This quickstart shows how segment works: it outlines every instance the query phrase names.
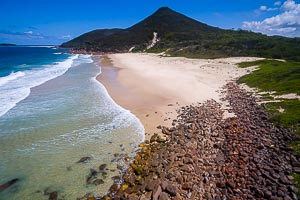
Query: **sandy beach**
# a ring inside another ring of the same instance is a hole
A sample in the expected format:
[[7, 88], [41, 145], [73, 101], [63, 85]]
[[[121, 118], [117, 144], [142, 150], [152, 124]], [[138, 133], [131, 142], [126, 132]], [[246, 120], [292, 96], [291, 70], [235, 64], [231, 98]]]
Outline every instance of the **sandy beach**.
[[[152, 134], [159, 131], [155, 128], [159, 125], [170, 126], [177, 115], [176, 111], [179, 107], [206, 101], [206, 100], [213, 99], [220, 103], [221, 94], [218, 92], [228, 81], [233, 80], [250, 72], [251, 69], [238, 68], [236, 64], [240, 62], [256, 60], [260, 58], [248, 57], [240, 57], [216, 59], [191, 59], [179, 57], [165, 57], [156, 54], [134, 53], [126, 53], [124, 54], [108, 54], [101, 57], [101, 68], [102, 72], [97, 78], [107, 89], [112, 98], [120, 105], [129, 110], [139, 118], [145, 127], [146, 135], [146, 139]], [[225, 108], [227, 102], [222, 102]]]

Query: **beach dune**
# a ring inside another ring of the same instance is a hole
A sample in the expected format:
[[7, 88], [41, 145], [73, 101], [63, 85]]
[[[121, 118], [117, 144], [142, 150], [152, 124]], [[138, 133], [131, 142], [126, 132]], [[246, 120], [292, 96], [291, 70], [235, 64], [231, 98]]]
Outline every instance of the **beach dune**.
[[180, 107], [205, 101], [211, 99], [221, 102], [221, 95], [219, 91], [227, 82], [249, 73], [249, 69], [238, 68], [236, 64], [240, 62], [257, 60], [259, 58], [249, 57], [223, 58], [221, 59], [191, 59], [179, 57], [165, 57], [157, 54], [137, 53], [125, 53], [123, 54], [109, 54], [102, 56], [101, 61], [102, 72], [97, 78], [107, 89], [112, 98], [120, 105], [129, 110], [139, 118], [143, 124], [147, 133], [146, 138], [149, 138], [149, 134], [157, 132], [156, 126], [161, 125], [168, 126], [172, 123], [171, 119], [175, 119], [177, 115], [176, 109]]

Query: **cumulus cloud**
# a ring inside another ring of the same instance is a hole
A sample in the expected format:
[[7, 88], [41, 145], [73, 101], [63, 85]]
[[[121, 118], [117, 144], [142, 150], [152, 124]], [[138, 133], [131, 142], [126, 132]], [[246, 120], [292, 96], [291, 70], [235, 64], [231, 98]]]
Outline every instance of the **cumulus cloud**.
[[291, 0], [286, 0], [288, 1], [285, 1], [281, 8], [286, 11], [288, 11], [296, 9], [299, 5], [300, 4], [296, 4], [295, 1]]
[[[280, 13], [272, 17], [267, 18], [261, 21], [247, 21], [243, 22], [243, 28], [257, 32], [259, 32], [270, 35], [281, 35], [291, 37], [299, 37], [300, 35], [300, 4], [298, 4], [293, 0], [288, 0], [284, 2], [280, 8]], [[267, 7], [263, 7], [261, 6], [262, 9], [268, 9]]]

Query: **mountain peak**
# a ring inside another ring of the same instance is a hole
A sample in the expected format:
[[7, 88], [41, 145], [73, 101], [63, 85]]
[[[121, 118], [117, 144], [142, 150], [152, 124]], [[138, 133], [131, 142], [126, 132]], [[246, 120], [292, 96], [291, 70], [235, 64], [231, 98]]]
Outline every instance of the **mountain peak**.
[[[64, 47], [72, 47], [78, 49], [84, 49], [88, 51], [113, 52], [126, 52], [130, 51], [141, 52], [145, 51], [152, 52], [165, 52], [174, 56], [200, 57], [205, 58], [212, 58], [230, 56], [260, 56], [278, 58], [284, 59], [291, 58], [300, 60], [299, 55], [293, 52], [299, 52], [300, 40], [279, 37], [269, 37], [261, 34], [244, 31], [225, 30], [220, 28], [210, 26], [175, 11], [167, 7], [161, 7], [151, 15], [131, 27], [124, 29], [105, 29], [93, 31], [80, 36], [62, 45]], [[288, 51], [281, 49], [290, 49]]]
[[186, 16], [173, 10], [168, 7], [161, 7], [155, 12], [151, 15], [140, 22], [129, 28], [129, 30], [133, 31], [134, 33], [141, 32], [145, 32], [142, 34], [150, 35], [154, 32], [157, 32], [159, 37], [162, 37], [164, 34], [169, 33], [187, 32], [194, 31], [199, 31], [216, 29], [217, 28], [210, 27], [205, 24], [204, 24]]
[[184, 16], [185, 18], [185, 16], [173, 10], [168, 7], [161, 7], [157, 10], [151, 15], [148, 17], [155, 16], [166, 16], [173, 17], [175, 16], [179, 17], [180, 15], [180, 17]]
[[168, 7], [161, 7], [155, 12], [162, 12], [169, 11], [176, 12], [174, 11]]
[[173, 10], [168, 7], [161, 7], [158, 9], [151, 15], [148, 17], [155, 16], [168, 16], [172, 17], [175, 16], [179, 17], [180, 15], [180, 17], [184, 16], [185, 18], [185, 16]]

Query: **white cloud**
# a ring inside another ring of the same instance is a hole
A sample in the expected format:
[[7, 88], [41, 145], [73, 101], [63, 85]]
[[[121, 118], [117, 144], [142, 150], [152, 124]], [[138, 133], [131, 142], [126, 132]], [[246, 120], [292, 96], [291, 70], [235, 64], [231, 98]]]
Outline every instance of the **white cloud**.
[[[290, 33], [295, 31], [297, 29], [293, 27], [287, 27], [285, 28], [279, 28], [275, 29], [275, 31], [285, 33]], [[270, 30], [272, 30], [271, 28]]]
[[20, 32], [8, 30], [1, 30], [0, 28], [0, 40], [6, 43], [25, 44], [52, 44], [57, 45], [67, 41], [70, 40], [70, 35], [57, 36], [45, 35], [41, 33], [36, 33], [32, 31], [28, 31]]
[[26, 34], [33, 34], [33, 31], [25, 31], [27, 32], [23, 32]]
[[278, 8], [267, 8], [267, 11], [273, 11], [278, 10]]
[[299, 4], [296, 4], [295, 1], [291, 0], [288, 0], [284, 2], [281, 8], [286, 11], [288, 11], [293, 10], [297, 8], [298, 5], [299, 7]]
[[260, 6], [259, 10], [262, 11], [274, 11], [279, 9], [275, 7], [276, 8], [268, 8], [267, 6], [261, 5], [263, 6]]
[[64, 35], [60, 37], [63, 39], [72, 39], [72, 36], [70, 35]]
[[[254, 31], [259, 32], [270, 35], [281, 35], [291, 37], [299, 37], [300, 35], [300, 4], [296, 4], [295, 1], [291, 0], [286, 0], [281, 7], [281, 13], [269, 18], [267, 18], [261, 21], [247, 21], [243, 22], [243, 28]], [[268, 9], [266, 6], [264, 7], [261, 6], [261, 8], [266, 10]]]
[[267, 10], [267, 6], [260, 6], [260, 10], [264, 11]]
[[281, 5], [281, 1], [276, 1], [274, 4], [274, 6], [280, 6]]

